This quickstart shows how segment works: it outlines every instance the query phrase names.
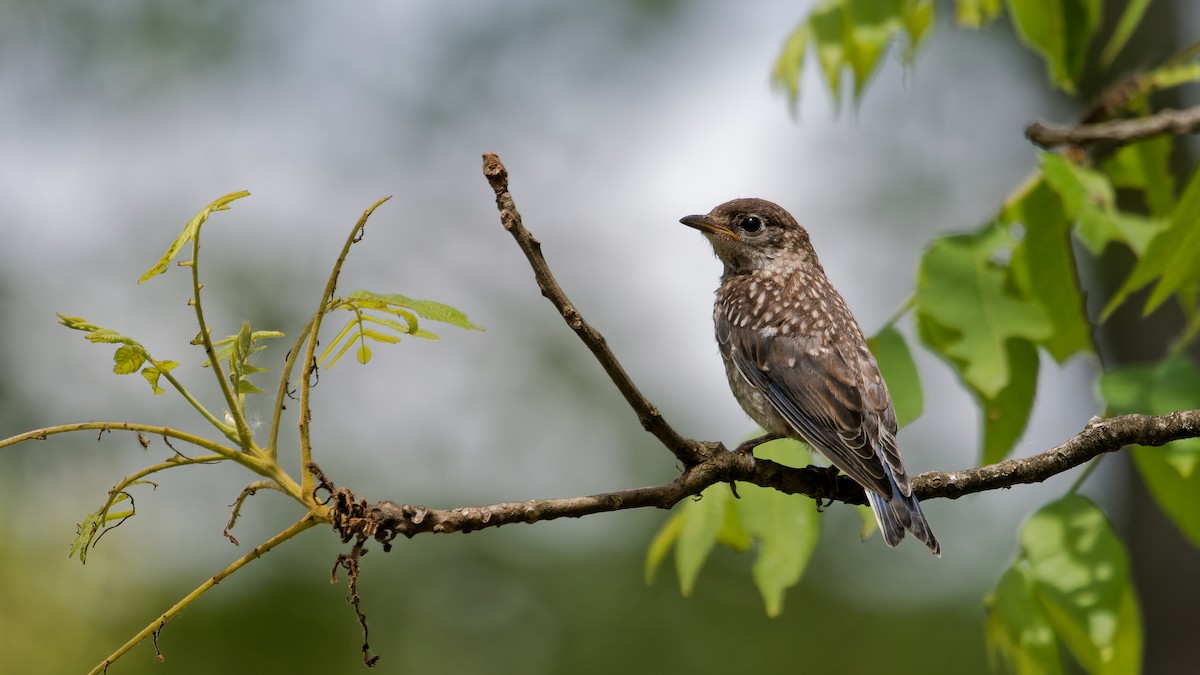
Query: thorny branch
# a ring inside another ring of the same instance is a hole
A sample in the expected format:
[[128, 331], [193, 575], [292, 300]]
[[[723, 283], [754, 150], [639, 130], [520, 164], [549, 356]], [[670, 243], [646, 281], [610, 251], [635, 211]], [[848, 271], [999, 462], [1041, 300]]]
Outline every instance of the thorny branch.
[[[639, 391], [606, 344], [602, 335], [586, 322], [556, 282], [541, 252], [540, 243], [524, 228], [507, 186], [507, 171], [495, 154], [484, 154], [484, 173], [495, 192], [503, 226], [510, 232], [530, 262], [542, 292], [592, 352], [648, 430], [685, 465], [680, 477], [664, 485], [578, 497], [542, 499], [442, 510], [384, 501], [371, 505], [344, 489], [337, 489], [310, 465], [320, 484], [332, 497], [334, 527], [346, 542], [374, 538], [388, 549], [396, 535], [412, 536], [426, 532], [468, 532], [520, 522], [528, 523], [644, 507], [668, 508], [716, 483], [741, 481], [820, 499], [865, 504], [865, 492], [851, 479], [818, 467], [795, 468], [730, 452], [721, 444], [687, 439], [674, 430]], [[1036, 483], [1131, 444], [1158, 446], [1174, 440], [1200, 436], [1200, 409], [1158, 416], [1128, 415], [1106, 419], [1093, 418], [1082, 431], [1056, 447], [1038, 455], [956, 472], [928, 472], [913, 478], [913, 490], [921, 499], [950, 498], [1028, 483]]]

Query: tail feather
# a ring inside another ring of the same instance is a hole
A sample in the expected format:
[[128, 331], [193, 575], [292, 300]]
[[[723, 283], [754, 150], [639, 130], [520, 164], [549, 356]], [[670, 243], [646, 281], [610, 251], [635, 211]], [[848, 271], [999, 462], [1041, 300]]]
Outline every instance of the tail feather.
[[915, 538], [922, 542], [931, 552], [940, 557], [941, 553], [940, 545], [920, 507], [919, 502], [915, 495], [904, 495], [892, 479], [893, 491], [890, 499], [870, 490], [866, 492], [876, 520], [885, 541], [889, 547], [897, 547], [903, 539], [907, 530], [911, 531]]

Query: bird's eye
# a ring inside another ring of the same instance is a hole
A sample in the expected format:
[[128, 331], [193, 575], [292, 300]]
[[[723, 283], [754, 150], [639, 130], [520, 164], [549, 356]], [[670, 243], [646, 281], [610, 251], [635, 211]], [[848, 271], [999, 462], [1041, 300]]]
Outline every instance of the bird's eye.
[[740, 228], [744, 231], [751, 234], [756, 233], [761, 230], [763, 226], [763, 222], [761, 218], [755, 215], [748, 215], [743, 218], [740, 223]]

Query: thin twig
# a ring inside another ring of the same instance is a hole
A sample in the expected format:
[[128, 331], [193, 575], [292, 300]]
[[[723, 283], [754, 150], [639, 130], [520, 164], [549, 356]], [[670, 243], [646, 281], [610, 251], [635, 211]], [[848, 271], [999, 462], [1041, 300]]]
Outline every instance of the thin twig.
[[1033, 143], [1047, 149], [1063, 145], [1084, 146], [1098, 144], [1123, 144], [1163, 134], [1183, 135], [1200, 132], [1200, 106], [1183, 110], [1165, 109], [1150, 116], [1065, 127], [1051, 127], [1035, 121], [1026, 126], [1025, 134]]
[[[238, 397], [231, 388], [214, 348], [209, 327], [206, 322], [201, 301], [201, 291], [203, 287], [199, 277], [199, 262], [201, 227], [197, 227], [192, 237], [192, 258], [190, 262], [193, 290], [193, 298], [191, 302], [195, 312], [199, 329], [198, 339], [204, 350], [233, 420], [236, 436], [229, 439], [235, 442], [248, 454], [257, 456], [261, 453], [255, 444]], [[171, 381], [170, 372], [163, 369], [163, 374]]]
[[277, 546], [321, 522], [309, 514], [295, 524], [270, 539], [235, 561], [223, 570], [215, 574], [161, 615], [99, 664], [91, 671], [91, 675], [96, 675], [106, 672], [109, 666], [146, 638], [161, 631], [162, 627], [203, 594], [221, 581], [247, 564], [259, 558]]
[[665, 421], [660, 412], [639, 390], [607, 345], [605, 338], [585, 320], [558, 284], [541, 251], [541, 244], [524, 227], [508, 187], [508, 173], [498, 156], [487, 152], [483, 157], [483, 171], [496, 196], [496, 201], [504, 228], [512, 235], [530, 263], [542, 294], [556, 307], [568, 325], [592, 352], [636, 414], [644, 429], [656, 437], [686, 466], [690, 466], [702, 459], [697, 443], [682, 436]]
[[[328, 305], [335, 292], [341, 269], [349, 253], [351, 246], [361, 240], [363, 230], [369, 218], [378, 207], [392, 198], [388, 196], [378, 200], [364, 211], [345, 241], [329, 277], [316, 312], [311, 322], [310, 334], [304, 350], [304, 364], [300, 381], [299, 441], [302, 467], [308, 466], [312, 461], [312, 452], [310, 434], [311, 412], [309, 399], [312, 381], [316, 367], [314, 354], [323, 318], [329, 310]], [[305, 500], [315, 487], [314, 477], [307, 471], [303, 471], [301, 478], [301, 497]], [[276, 400], [278, 406], [282, 406], [282, 396]]]

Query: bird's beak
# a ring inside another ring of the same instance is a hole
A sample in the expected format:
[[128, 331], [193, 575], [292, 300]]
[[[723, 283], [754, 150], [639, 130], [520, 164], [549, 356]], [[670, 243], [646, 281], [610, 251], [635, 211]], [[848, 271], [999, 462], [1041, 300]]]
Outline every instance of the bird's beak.
[[701, 215], [689, 215], [680, 219], [681, 223], [697, 229], [706, 234], [721, 235], [726, 236], [736, 241], [741, 239], [736, 233], [726, 228], [716, 224], [709, 216]]

